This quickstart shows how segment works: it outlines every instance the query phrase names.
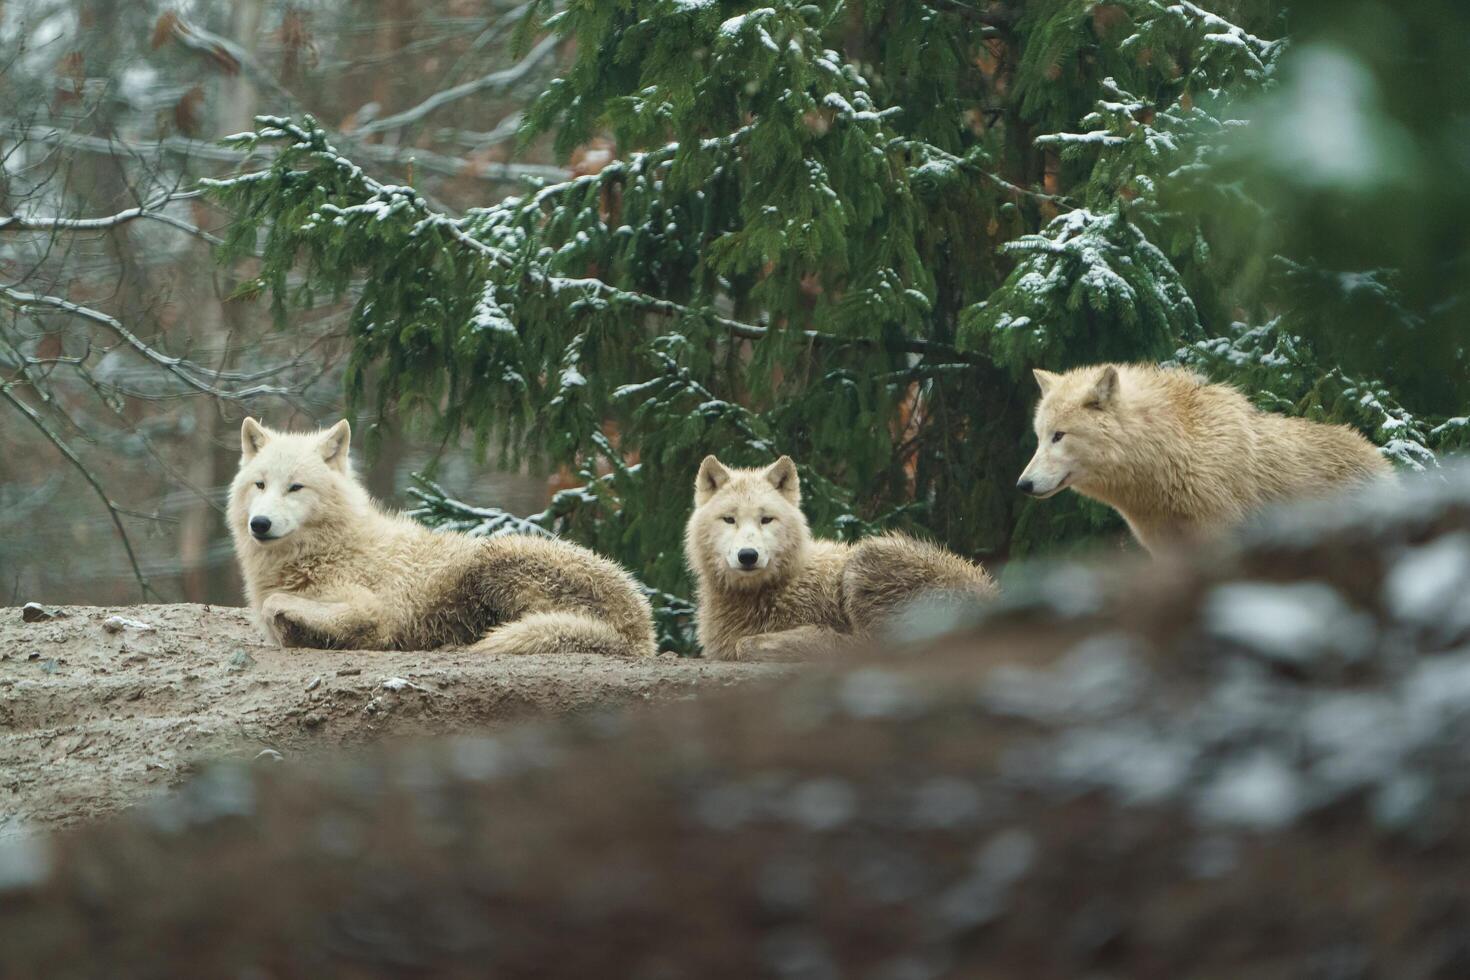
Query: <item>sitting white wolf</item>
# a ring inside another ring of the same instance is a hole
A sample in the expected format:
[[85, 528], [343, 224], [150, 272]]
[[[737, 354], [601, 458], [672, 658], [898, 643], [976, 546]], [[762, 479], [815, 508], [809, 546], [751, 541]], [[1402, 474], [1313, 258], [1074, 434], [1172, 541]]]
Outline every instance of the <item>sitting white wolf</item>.
[[696, 477], [695, 508], [686, 527], [686, 559], [697, 580], [699, 637], [706, 656], [716, 659], [800, 660], [832, 652], [844, 634], [871, 635], [914, 599], [924, 595], [969, 601], [992, 598], [997, 589], [985, 569], [941, 548], [898, 534], [878, 535], [853, 544], [814, 539], [801, 508], [796, 464], [786, 455], [764, 469], [731, 469], [708, 455]]
[[640, 656], [656, 652], [650, 606], [632, 578], [621, 567], [577, 545], [550, 538], [516, 534], [486, 539], [430, 531], [406, 517], [380, 509], [353, 475], [349, 463], [350, 429], [345, 419], [325, 432], [294, 434], [271, 432], [247, 417], [242, 426], [242, 461], [231, 488], [228, 518], [249, 601], [270, 636], [284, 646], [367, 649], [426, 649], [453, 644], [494, 653], [563, 652]]

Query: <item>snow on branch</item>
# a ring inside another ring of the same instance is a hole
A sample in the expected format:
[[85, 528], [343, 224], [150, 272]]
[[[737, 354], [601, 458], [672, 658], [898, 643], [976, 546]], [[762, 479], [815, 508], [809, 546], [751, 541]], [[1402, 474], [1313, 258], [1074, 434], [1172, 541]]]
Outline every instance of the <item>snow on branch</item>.
[[1196, 44], [1189, 75], [1214, 87], [1227, 75], [1235, 74], [1259, 83], [1268, 79], [1285, 45], [1285, 41], [1263, 39], [1188, 0], [1166, 3], [1159, 0], [1146, 0], [1138, 18], [1138, 30], [1119, 45], [1123, 51], [1140, 52], [1152, 45], [1150, 37], [1159, 26], [1168, 29], [1186, 28], [1193, 37]]
[[[258, 131], [227, 137], [225, 142], [253, 150], [260, 143], [293, 141], [279, 155], [274, 166], [287, 169], [303, 155], [334, 171], [363, 196], [356, 204], [322, 204], [302, 222], [301, 230], [309, 233], [327, 223], [343, 225], [355, 219], [382, 221], [396, 214], [414, 222], [409, 236], [416, 237], [435, 229], [489, 262], [493, 267], [525, 277], [529, 285], [554, 293], [577, 292], [611, 303], [677, 319], [695, 319], [717, 326], [738, 338], [758, 340], [770, 335], [770, 328], [729, 318], [709, 308], [695, 307], [616, 286], [594, 277], [564, 277], [551, 275], [535, 261], [530, 262], [497, 243], [497, 236], [513, 233], [517, 245], [525, 245], [518, 221], [528, 212], [554, 207], [556, 200], [637, 172], [668, 166], [678, 149], [677, 142], [611, 165], [598, 172], [541, 188], [528, 198], [512, 197], [457, 218], [434, 210], [412, 187], [380, 183], [337, 149], [309, 116], [302, 124], [283, 117], [258, 116]], [[935, 354], [962, 360], [977, 357], [944, 344], [907, 339], [897, 343], [897, 349], [911, 354]], [[200, 186], [226, 193], [271, 173], [267, 170], [217, 179], [201, 178]], [[807, 342], [837, 345], [874, 345], [879, 341], [864, 337], [842, 337], [813, 330], [799, 331]]]
[[141, 218], [155, 220], [217, 245], [223, 244], [221, 239], [163, 210], [172, 202], [196, 199], [202, 195], [202, 190], [169, 192], [151, 201], [106, 217], [92, 218], [43, 218], [14, 215], [0, 216], [0, 231], [25, 231], [40, 232], [73, 231], [79, 232], [107, 230]]
[[1188, 0], [1179, 0], [1169, 8], [1183, 11], [1194, 17], [1212, 33], [1204, 35], [1207, 40], [1214, 40], [1241, 46], [1261, 57], [1268, 57], [1283, 43], [1279, 40], [1266, 40], [1253, 35], [1236, 25]]

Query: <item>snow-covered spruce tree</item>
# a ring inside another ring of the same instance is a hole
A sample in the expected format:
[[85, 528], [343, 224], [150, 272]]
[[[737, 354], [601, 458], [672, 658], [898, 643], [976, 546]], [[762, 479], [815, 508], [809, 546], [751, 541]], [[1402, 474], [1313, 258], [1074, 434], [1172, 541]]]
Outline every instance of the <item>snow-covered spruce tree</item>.
[[[269, 168], [215, 186], [237, 215], [235, 250], [264, 241], [265, 261], [251, 292], [268, 292], [280, 317], [323, 296], [355, 296], [350, 393], [453, 433], [467, 429], [513, 456], [535, 453], [580, 470], [586, 486], [562, 494], [529, 525], [571, 536], [622, 560], [656, 590], [669, 642], [688, 611], [680, 538], [697, 461], [709, 451], [734, 464], [757, 464], [788, 452], [803, 465], [805, 504], [818, 533], [851, 535], [886, 525], [915, 529], [979, 559], [1020, 555], [1086, 538], [1116, 519], [1083, 501], [1024, 502], [1011, 488], [1030, 451], [1031, 366], [1059, 369], [1103, 359], [1181, 359], [1231, 378], [1246, 360], [1207, 345], [1259, 342], [1237, 320], [1269, 321], [1268, 259], [1221, 214], [1269, 217], [1247, 181], [1219, 181], [1222, 136], [1240, 124], [1247, 104], [1269, 92], [1285, 48], [1277, 3], [1261, 0], [1202, 6], [1141, 0], [811, 2], [699, 0], [535, 0], [525, 16], [525, 44], [547, 30], [576, 41], [575, 61], [527, 115], [527, 134], [553, 132], [560, 153], [609, 135], [619, 151], [607, 168], [454, 217], [439, 212], [411, 187], [383, 185], [338, 152], [315, 121], [268, 118], [235, 142], [277, 151]], [[1294, 334], [1301, 375], [1274, 406], [1356, 421], [1386, 441], [1404, 435], [1346, 410], [1348, 389], [1387, 393], [1344, 378], [1330, 397], [1317, 386], [1330, 372]], [[528, 526], [493, 510], [454, 502], [428, 482], [416, 492], [424, 521], [488, 533]]]

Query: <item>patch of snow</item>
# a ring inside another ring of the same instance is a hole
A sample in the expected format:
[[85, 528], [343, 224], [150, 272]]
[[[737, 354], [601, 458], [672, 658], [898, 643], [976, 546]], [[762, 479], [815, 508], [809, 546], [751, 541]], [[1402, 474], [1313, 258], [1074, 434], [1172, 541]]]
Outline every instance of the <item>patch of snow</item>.
[[1397, 620], [1424, 626], [1437, 625], [1443, 627], [1470, 626], [1470, 603], [1465, 600], [1470, 594], [1470, 533], [1462, 532], [1440, 538], [1422, 547], [1410, 549], [1400, 556], [1387, 573], [1383, 587], [1385, 604]]
[[864, 668], [852, 672], [843, 679], [837, 690], [837, 699], [845, 711], [854, 717], [868, 719], [891, 717], [905, 713], [913, 706], [914, 698], [910, 682], [902, 676], [881, 668]]
[[980, 701], [991, 711], [1040, 721], [1063, 722], [1075, 719], [1096, 719], [1114, 715], [1135, 703], [1145, 687], [1146, 675], [1137, 657], [1135, 640], [1125, 634], [1113, 633], [1089, 637], [1067, 653], [1052, 669], [1044, 671], [1006, 664], [989, 674], [982, 688]]
[[824, 831], [833, 830], [851, 821], [857, 813], [857, 795], [850, 785], [836, 778], [824, 777], [802, 782], [791, 791], [784, 802], [783, 808], [787, 818], [811, 831]]
[[52, 867], [51, 845], [45, 840], [33, 837], [17, 837], [0, 840], [0, 893], [28, 888], [41, 884], [49, 877]]
[[743, 30], [747, 20], [775, 16], [775, 9], [770, 7], [764, 7], [731, 17], [720, 24], [719, 31], [722, 35], [733, 36]]
[[1235, 582], [1216, 587], [1207, 598], [1203, 616], [1205, 627], [1213, 635], [1231, 641], [1276, 661], [1304, 664], [1335, 648], [1350, 656], [1360, 653], [1372, 642], [1375, 630], [1371, 618], [1354, 611], [1331, 586], [1313, 582], [1277, 584], [1250, 582]]
[[130, 629], [140, 632], [156, 632], [156, 627], [147, 623], [118, 615], [113, 615], [104, 620], [102, 626], [105, 631], [111, 633], [119, 633], [126, 629]]
[[1277, 755], [1263, 749], [1243, 758], [1228, 761], [1195, 799], [1196, 814], [1208, 822], [1246, 826], [1254, 829], [1269, 830], [1287, 825], [1305, 809], [1308, 801], [1301, 781], [1291, 767]]

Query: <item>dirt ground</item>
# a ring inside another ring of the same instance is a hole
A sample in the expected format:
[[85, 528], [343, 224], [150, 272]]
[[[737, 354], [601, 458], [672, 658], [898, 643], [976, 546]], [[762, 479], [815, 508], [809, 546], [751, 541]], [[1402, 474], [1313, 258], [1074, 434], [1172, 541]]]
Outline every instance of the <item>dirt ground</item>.
[[387, 735], [491, 728], [531, 716], [568, 714], [601, 705], [690, 696], [699, 687], [722, 687], [779, 673], [775, 666], [708, 662], [664, 656], [637, 662], [571, 655], [495, 659], [454, 650], [399, 652], [284, 650], [265, 645], [242, 609], [184, 604], [118, 607], [61, 607], [62, 618], [26, 623], [20, 607], [0, 608], [0, 838], [55, 828], [128, 806], [180, 783], [202, 760], [223, 756], [258, 758], [261, 763], [322, 748], [363, 743]]

